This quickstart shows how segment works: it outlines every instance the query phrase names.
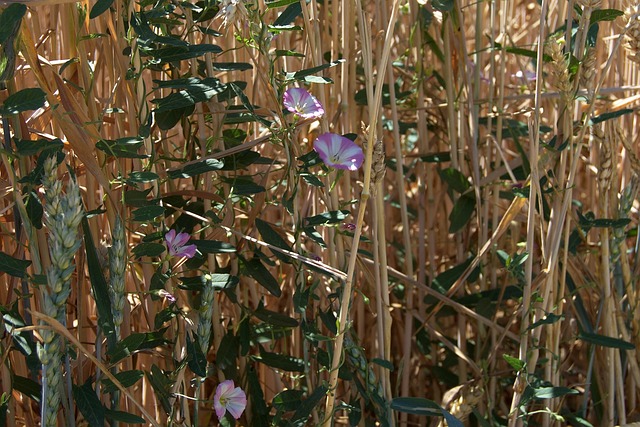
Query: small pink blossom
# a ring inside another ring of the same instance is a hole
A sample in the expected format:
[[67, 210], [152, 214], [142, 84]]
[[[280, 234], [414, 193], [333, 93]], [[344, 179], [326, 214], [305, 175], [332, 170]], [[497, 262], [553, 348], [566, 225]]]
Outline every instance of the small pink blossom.
[[342, 229], [346, 231], [355, 231], [356, 227], [356, 224], [352, 223], [343, 223], [342, 225]]
[[192, 244], [190, 245], [186, 245], [190, 238], [190, 234], [181, 232], [177, 234], [174, 229], [172, 229], [165, 234], [165, 241], [168, 248], [169, 254], [174, 257], [182, 257], [191, 258], [195, 255], [196, 251], [196, 245]]
[[314, 96], [309, 93], [305, 88], [291, 88], [286, 90], [283, 96], [283, 102], [286, 109], [295, 114], [303, 118], [319, 118], [324, 114], [324, 110], [322, 106]]
[[314, 142], [314, 149], [326, 165], [334, 168], [355, 171], [362, 165], [364, 158], [362, 149], [356, 144], [348, 138], [332, 133], [326, 133], [319, 136]]
[[219, 419], [222, 419], [227, 411], [236, 419], [239, 419], [246, 407], [247, 403], [246, 393], [239, 387], [234, 388], [234, 384], [233, 380], [225, 380], [218, 385], [214, 397], [214, 409]]

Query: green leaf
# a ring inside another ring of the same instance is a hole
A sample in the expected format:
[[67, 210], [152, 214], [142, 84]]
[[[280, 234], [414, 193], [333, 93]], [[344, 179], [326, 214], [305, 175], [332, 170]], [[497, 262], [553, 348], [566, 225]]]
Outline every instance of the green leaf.
[[447, 184], [449, 188], [455, 191], [460, 194], [465, 193], [471, 186], [466, 177], [457, 168], [450, 167], [439, 171], [440, 178]]
[[98, 398], [94, 389], [92, 387], [89, 379], [87, 382], [80, 387], [80, 386], [73, 385], [73, 396], [77, 406], [87, 422], [92, 427], [104, 427], [105, 417], [105, 409]]
[[253, 69], [253, 67], [250, 63], [238, 62], [213, 62], [213, 69], [220, 72], [227, 71], [244, 71]]
[[26, 269], [31, 265], [31, 261], [15, 258], [3, 252], [0, 252], [0, 272], [4, 272], [12, 276], [20, 278], [25, 278], [27, 274]]
[[34, 381], [29, 378], [24, 377], [17, 375], [12, 375], [11, 379], [12, 381], [12, 385], [14, 390], [19, 392], [28, 397], [35, 402], [38, 403], [41, 401], [42, 391], [41, 385]]
[[64, 145], [60, 139], [56, 138], [52, 140], [43, 139], [35, 140], [16, 140], [15, 142], [17, 154], [21, 156], [29, 156], [38, 154], [46, 150], [61, 150]]
[[145, 423], [145, 420], [137, 415], [122, 411], [112, 410], [105, 407], [105, 412], [106, 418], [115, 421], [122, 423], [129, 424], [141, 424]]
[[127, 357], [137, 352], [145, 350], [153, 349], [157, 347], [168, 343], [169, 341], [163, 337], [167, 328], [162, 329], [157, 331], [145, 333], [133, 333], [117, 343], [115, 347], [107, 352], [111, 364], [115, 364]]
[[[222, 290], [236, 285], [239, 281], [238, 277], [227, 274], [209, 273], [209, 278], [215, 290]], [[181, 284], [178, 288], [193, 291], [202, 291], [206, 278], [203, 276], [198, 276], [194, 277], [180, 277]]]
[[[140, 370], [129, 370], [127, 371], [120, 372], [113, 374], [125, 389], [132, 386], [137, 382], [144, 376], [144, 372]], [[118, 389], [113, 381], [107, 378], [103, 378], [101, 381], [103, 385], [102, 391], [105, 393], [112, 393]]]
[[473, 194], [468, 193], [458, 198], [449, 216], [450, 225], [449, 228], [449, 233], [455, 233], [464, 227], [470, 220], [475, 212], [476, 204], [476, 200]]
[[549, 313], [543, 318], [535, 322], [528, 327], [527, 330], [532, 330], [540, 326], [545, 325], [556, 323], [558, 321], [564, 319], [564, 315], [557, 315], [553, 313]]
[[442, 12], [450, 12], [453, 10], [454, 4], [454, 0], [432, 0], [432, 8], [435, 10]]
[[183, 178], [187, 178], [199, 175], [205, 173], [213, 171], [223, 169], [224, 163], [219, 160], [213, 159], [205, 159], [189, 165], [183, 167], [177, 170], [168, 171], [168, 176], [170, 179]]
[[332, 224], [341, 222], [345, 220], [350, 214], [350, 212], [346, 210], [340, 210], [338, 211], [331, 211], [310, 217], [304, 217], [305, 227], [312, 227], [322, 225]]
[[269, 310], [264, 307], [261, 301], [257, 309], [253, 313], [257, 318], [263, 321], [275, 326], [288, 327], [297, 327], [300, 323], [295, 319], [290, 317], [284, 314]]
[[23, 89], [7, 97], [3, 105], [0, 106], [0, 115], [11, 115], [30, 110], [35, 110], [45, 105], [46, 95], [42, 89], [38, 88], [26, 88], [28, 89]]
[[146, 372], [146, 376], [155, 393], [155, 397], [160, 403], [166, 414], [171, 414], [171, 404], [169, 400], [172, 395], [172, 389], [175, 381], [169, 378], [159, 367], [154, 364], [149, 372]]
[[236, 252], [236, 248], [232, 245], [230, 243], [212, 240], [193, 240], [193, 239], [188, 242], [194, 244], [195, 244], [197, 248], [202, 254], [219, 253], [232, 253]]
[[[258, 230], [265, 242], [277, 247], [288, 251], [293, 252], [293, 250], [286, 240], [276, 231], [274, 229], [269, 223], [258, 218], [256, 218], [255, 222]], [[290, 257], [276, 250], [272, 250], [272, 252], [277, 258], [286, 263], [291, 263]]]
[[152, 242], [144, 242], [139, 244], [133, 248], [132, 252], [135, 258], [140, 258], [144, 256], [151, 257], [157, 257], [164, 253], [166, 249], [165, 245], [160, 243]]
[[314, 67], [306, 69], [291, 73], [286, 73], [285, 79], [290, 80], [300, 80], [305, 81], [305, 77], [310, 76], [317, 73], [321, 71], [335, 66], [344, 62], [344, 59], [339, 59], [334, 61]]
[[111, 156], [118, 158], [138, 158], [142, 159], [151, 157], [147, 154], [140, 154], [136, 151], [144, 144], [143, 138], [137, 137], [126, 137], [115, 140], [101, 140], [97, 142], [95, 146], [100, 150]]
[[256, 114], [255, 109], [245, 94], [241, 87], [234, 83], [229, 83], [229, 85], [232, 90], [240, 100], [242, 104], [249, 112], [253, 117], [266, 127], [270, 127], [271, 123], [267, 120], [261, 117], [260, 115]]
[[253, 356], [256, 360], [268, 366], [289, 372], [304, 372], [304, 360], [297, 358], [276, 353], [261, 351], [259, 356]]
[[151, 56], [161, 63], [174, 62], [197, 57], [210, 53], [216, 54], [222, 52], [222, 50], [219, 46], [211, 44], [196, 44], [198, 45], [182, 46], [175, 46], [158, 49], [150, 49], [142, 52], [142, 56]]
[[290, 50], [275, 49], [275, 55], [278, 56], [287, 56], [304, 58], [305, 56], [304, 54]]
[[115, 344], [115, 327], [113, 321], [110, 298], [106, 280], [104, 276], [93, 240], [87, 218], [85, 216], [82, 220], [82, 227], [84, 238], [87, 263], [92, 292], [95, 301], [98, 314], [98, 326], [102, 329], [102, 333], [108, 338], [109, 349]]
[[182, 118], [191, 115], [195, 109], [194, 105], [174, 110], [162, 111], [159, 112], [154, 110], [154, 115], [156, 122], [161, 130], [169, 130], [175, 126]]
[[568, 395], [576, 394], [580, 394], [579, 391], [565, 387], [543, 387], [532, 390], [534, 391], [533, 397], [537, 399], [551, 399]]
[[24, 202], [28, 217], [32, 224], [36, 229], [41, 229], [43, 224], [42, 225], [42, 220], [44, 212], [42, 205], [38, 196], [34, 191], [29, 191], [26, 195]]
[[143, 183], [152, 182], [160, 178], [156, 173], [149, 171], [135, 171], [130, 173], [127, 179], [127, 182], [134, 185], [138, 183]]
[[0, 44], [4, 45], [8, 41], [13, 43], [13, 40], [8, 40], [13, 37], [16, 35], [22, 20], [28, 8], [24, 4], [18, 3], [12, 3], [1, 12], [0, 17], [0, 21], [2, 24], [0, 27]]
[[99, 16], [107, 10], [109, 9], [112, 4], [114, 0], [97, 0], [97, 1], [91, 9], [89, 16], [91, 20]]
[[517, 358], [510, 356], [506, 354], [503, 354], [503, 357], [506, 362], [517, 372], [519, 372], [524, 369], [525, 365], [525, 362]]
[[221, 176], [221, 180], [231, 186], [231, 194], [236, 195], [252, 195], [264, 192], [267, 190], [264, 187], [253, 182], [251, 178], [247, 176], [237, 176], [232, 178], [222, 177]]
[[295, 1], [290, 4], [287, 7], [278, 17], [273, 24], [275, 26], [283, 26], [288, 25], [294, 22], [296, 18], [302, 14], [302, 10], [301, 5], [299, 1]]
[[277, 394], [273, 399], [272, 404], [277, 410], [286, 412], [290, 411], [294, 411], [300, 407], [304, 393], [302, 390], [290, 389], [292, 390], [286, 390]]
[[145, 190], [129, 190], [124, 192], [124, 203], [129, 206], [136, 207], [140, 207], [145, 206], [151, 204], [147, 197], [153, 189], [149, 188]]
[[292, 418], [292, 422], [296, 425], [305, 425], [313, 409], [318, 406], [320, 402], [326, 395], [328, 391], [328, 387], [325, 385], [321, 385], [316, 388], [310, 396], [302, 402], [294, 414]]
[[442, 416], [441, 407], [433, 401], [424, 398], [412, 397], [397, 397], [392, 399], [391, 408], [396, 411], [417, 415], [434, 416]]
[[155, 205], [151, 205], [147, 206], [141, 207], [132, 212], [132, 221], [143, 222], [152, 221], [159, 217], [164, 215], [165, 209], [163, 206]]
[[626, 108], [628, 109], [623, 109], [613, 112], [604, 113], [593, 117], [588, 121], [587, 126], [592, 126], [599, 123], [619, 117], [627, 114], [631, 114], [635, 110]]
[[271, 274], [268, 270], [256, 256], [250, 260], [247, 260], [239, 256], [241, 262], [247, 275], [248, 275], [258, 282], [262, 286], [273, 295], [277, 297], [280, 297], [282, 293], [278, 282]]
[[187, 354], [188, 365], [192, 372], [200, 377], [205, 378], [207, 375], [206, 371], [207, 363], [206, 357], [197, 341], [192, 338], [191, 334], [187, 334], [186, 338], [186, 342]]
[[615, 9], [599, 9], [591, 11], [590, 26], [598, 22], [603, 21], [613, 21], [618, 17], [624, 15], [623, 11]]
[[192, 106], [200, 102], [209, 101], [212, 97], [225, 91], [227, 86], [218, 79], [213, 77], [202, 79], [192, 77], [188, 78], [165, 81], [154, 80], [158, 85], [155, 89], [183, 89], [176, 92], [172, 93], [166, 97], [152, 100], [156, 107], [155, 112], [160, 112], [174, 110]]
[[158, 35], [150, 28], [146, 16], [148, 15], [143, 12], [132, 14], [131, 25], [138, 36], [137, 41], [142, 48], [147, 48], [155, 43], [164, 44], [171, 46], [188, 46], [188, 43], [177, 37], [174, 37]]
[[586, 342], [596, 345], [605, 347], [614, 348], [625, 350], [635, 350], [635, 345], [629, 342], [620, 339], [598, 334], [586, 332], [581, 332], [578, 336], [578, 338]]
[[267, 8], [270, 9], [286, 6], [296, 3], [300, 3], [299, 2], [298, 0], [276, 0], [278, 1], [268, 2], [266, 4]]
[[237, 359], [239, 351], [239, 343], [237, 338], [232, 331], [228, 331], [222, 338], [216, 357], [216, 364], [218, 368], [223, 371], [228, 378], [234, 378], [237, 372]]

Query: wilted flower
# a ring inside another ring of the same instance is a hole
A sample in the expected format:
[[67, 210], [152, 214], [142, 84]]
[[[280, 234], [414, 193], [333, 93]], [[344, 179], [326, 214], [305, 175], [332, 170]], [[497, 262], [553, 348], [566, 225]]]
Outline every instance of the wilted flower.
[[309, 93], [305, 88], [291, 88], [286, 90], [283, 96], [283, 103], [287, 110], [303, 118], [316, 118], [320, 117], [324, 114], [324, 110], [322, 106], [314, 96]]
[[247, 17], [247, 11], [244, 5], [243, 0], [222, 0], [220, 7], [220, 12], [223, 17], [223, 26], [227, 27], [234, 24], [238, 20], [243, 19]]
[[196, 251], [196, 245], [192, 244], [190, 245], [186, 245], [190, 238], [190, 234], [181, 232], [177, 234], [173, 228], [167, 233], [165, 235], [165, 241], [168, 248], [169, 254], [174, 257], [182, 257], [191, 258], [195, 255]]
[[362, 149], [356, 144], [348, 138], [332, 133], [326, 133], [319, 136], [314, 143], [314, 149], [319, 155], [323, 162], [328, 166], [340, 169], [355, 171], [362, 165], [364, 158]]
[[246, 407], [247, 401], [246, 395], [243, 390], [239, 387], [234, 388], [234, 384], [233, 380], [225, 380], [218, 385], [214, 396], [214, 408], [219, 419], [222, 419], [227, 411], [236, 419], [239, 419]]

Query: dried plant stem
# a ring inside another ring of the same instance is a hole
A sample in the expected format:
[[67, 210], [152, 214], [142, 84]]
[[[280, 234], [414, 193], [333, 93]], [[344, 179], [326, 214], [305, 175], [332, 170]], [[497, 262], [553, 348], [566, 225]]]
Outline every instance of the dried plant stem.
[[374, 93], [373, 62], [369, 33], [369, 24], [365, 18], [363, 9], [360, 0], [356, 0], [356, 7], [358, 15], [359, 28], [361, 33], [362, 51], [365, 73], [367, 77], [367, 93], [369, 101], [369, 116], [370, 122], [368, 128], [369, 134], [367, 138], [368, 143], [365, 151], [364, 172], [364, 182], [359, 205], [355, 232], [353, 239], [345, 283], [342, 292], [337, 335], [335, 339], [323, 424], [324, 427], [330, 427], [332, 422], [337, 389], [338, 371], [341, 363], [345, 332], [348, 328], [348, 316], [351, 303], [352, 285], [354, 279], [356, 262], [358, 257], [358, 251], [366, 207], [371, 193], [374, 141], [377, 141], [377, 127], [381, 105], [382, 93], [384, 79], [392, 41], [393, 28], [396, 21], [398, 1], [394, 0], [385, 38], [384, 48], [381, 58], [377, 77], [378, 81]]

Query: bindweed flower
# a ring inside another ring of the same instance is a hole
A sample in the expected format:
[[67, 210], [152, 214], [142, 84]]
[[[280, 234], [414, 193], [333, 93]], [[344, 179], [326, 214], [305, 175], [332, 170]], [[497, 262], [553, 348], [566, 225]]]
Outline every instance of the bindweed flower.
[[309, 93], [305, 88], [291, 88], [286, 90], [283, 96], [283, 103], [286, 109], [295, 114], [303, 118], [319, 118], [324, 114], [324, 110], [322, 106], [314, 96]]
[[345, 231], [350, 231], [352, 232], [356, 230], [356, 224], [352, 223], [343, 223], [342, 225], [342, 229]]
[[339, 169], [355, 171], [362, 165], [364, 158], [362, 149], [356, 144], [348, 138], [332, 133], [326, 133], [319, 136], [314, 142], [314, 149], [326, 165]]
[[167, 233], [165, 235], [165, 241], [168, 248], [169, 254], [174, 257], [182, 257], [191, 258], [195, 255], [196, 251], [196, 245], [192, 244], [190, 245], [186, 245], [190, 238], [189, 234], [181, 232], [176, 234], [176, 230], [172, 229]]
[[219, 419], [222, 419], [227, 411], [236, 419], [239, 419], [246, 407], [247, 401], [246, 395], [240, 387], [234, 387], [234, 382], [231, 380], [225, 380], [218, 385], [214, 397], [214, 408]]

